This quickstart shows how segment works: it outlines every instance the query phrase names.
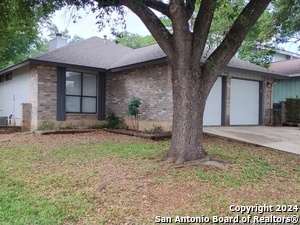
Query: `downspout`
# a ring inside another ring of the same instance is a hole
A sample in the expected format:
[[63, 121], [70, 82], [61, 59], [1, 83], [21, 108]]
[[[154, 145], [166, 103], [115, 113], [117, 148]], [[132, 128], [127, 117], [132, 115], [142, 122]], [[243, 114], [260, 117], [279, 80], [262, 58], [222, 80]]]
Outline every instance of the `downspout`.
[[273, 104], [274, 97], [273, 95], [274, 89], [274, 85], [278, 83], [276, 82], [271, 82], [270, 85], [271, 85], [270, 89], [271, 87], [270, 99], [271, 103], [270, 112], [272, 114], [271, 116], [272, 120], [270, 121], [270, 125], [274, 125], [274, 119]]

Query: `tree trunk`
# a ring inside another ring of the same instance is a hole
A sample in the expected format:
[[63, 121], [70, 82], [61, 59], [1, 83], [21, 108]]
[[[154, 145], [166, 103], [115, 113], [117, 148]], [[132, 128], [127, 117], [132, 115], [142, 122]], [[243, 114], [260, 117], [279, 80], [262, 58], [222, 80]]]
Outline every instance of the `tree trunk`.
[[173, 130], [170, 150], [168, 155], [169, 159], [168, 160], [177, 164], [181, 164], [187, 161], [189, 161], [201, 159], [207, 156], [207, 154], [203, 147], [203, 117], [206, 100], [210, 90], [217, 78], [214, 78], [213, 73], [205, 79], [199, 65], [198, 69], [191, 70], [189, 65], [179, 64], [172, 66], [173, 104]]

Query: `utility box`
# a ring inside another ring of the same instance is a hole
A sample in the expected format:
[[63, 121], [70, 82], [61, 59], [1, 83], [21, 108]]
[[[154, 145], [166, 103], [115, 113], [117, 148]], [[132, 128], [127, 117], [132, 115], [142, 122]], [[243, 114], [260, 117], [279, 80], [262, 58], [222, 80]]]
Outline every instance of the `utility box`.
[[0, 116], [0, 126], [7, 126], [8, 124], [8, 117], [6, 117]]

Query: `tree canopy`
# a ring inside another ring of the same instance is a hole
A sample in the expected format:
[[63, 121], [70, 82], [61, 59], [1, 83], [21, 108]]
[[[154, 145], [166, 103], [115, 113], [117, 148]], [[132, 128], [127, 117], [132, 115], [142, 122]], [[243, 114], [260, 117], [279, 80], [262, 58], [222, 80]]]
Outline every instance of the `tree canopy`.
[[[277, 43], [285, 43], [291, 41], [296, 42], [300, 40], [300, 26], [299, 22], [300, 8], [295, 0], [285, 1], [274, 1], [270, 6], [262, 15], [256, 24], [254, 25], [238, 50], [238, 57], [242, 59], [267, 68], [273, 57], [276, 52]], [[220, 1], [218, 6], [215, 11], [209, 35], [206, 43], [212, 48], [217, 47], [223, 39], [227, 31], [246, 4], [246, 0], [238, 0], [236, 1]], [[151, 38], [148, 36], [142, 36], [124, 31], [117, 39], [118, 42], [130, 47], [135, 46], [140, 47], [149, 44], [143, 40]], [[167, 27], [169, 31], [172, 31], [172, 24], [170, 19], [164, 15], [160, 17], [163, 24]], [[196, 4], [196, 9], [199, 9], [200, 4]], [[136, 43], [133, 46], [132, 43]]]
[[[53, 5], [51, 1], [30, 1], [8, 0], [2, 0], [0, 3], [0, 32], [1, 36], [0, 43], [0, 68], [3, 68], [26, 59], [31, 56], [34, 56], [43, 52], [48, 51], [48, 45], [49, 39], [40, 36], [41, 30], [43, 27], [47, 27], [50, 32], [50, 38], [53, 38], [58, 31], [57, 27], [50, 23], [51, 16], [54, 11], [66, 5], [66, 2], [56, 2]], [[67, 30], [61, 32], [68, 38], [70, 43], [81, 40], [83, 39], [76, 34], [72, 39]]]
[[151, 44], [156, 43], [155, 39], [150, 35], [144, 36], [137, 34], [132, 33], [125, 31], [123, 32], [118, 33], [117, 37], [115, 41], [117, 44], [121, 44], [132, 48], [138, 48]]
[[299, 42], [300, 40], [300, 1], [298, 0], [276, 0], [278, 1], [274, 1], [274, 17], [276, 33], [276, 41], [278, 42], [282, 42], [282, 43], [290, 41]]
[[46, 5], [37, 4], [37, 1], [29, 1], [7, 0], [2, 0], [0, 3], [0, 32], [1, 36], [0, 43], [0, 68], [18, 62], [23, 59], [25, 55], [28, 55], [29, 51], [33, 48], [39, 47], [39, 42], [37, 38], [39, 31], [39, 26], [38, 22], [45, 21], [50, 11]]

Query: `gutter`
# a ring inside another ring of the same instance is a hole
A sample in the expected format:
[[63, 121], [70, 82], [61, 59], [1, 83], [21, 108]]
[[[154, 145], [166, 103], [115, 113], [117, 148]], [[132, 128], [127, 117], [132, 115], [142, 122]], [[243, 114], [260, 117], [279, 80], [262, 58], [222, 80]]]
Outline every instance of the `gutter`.
[[94, 67], [86, 66], [71, 64], [62, 63], [56, 62], [39, 60], [35, 59], [28, 59], [24, 61], [9, 67], [4, 69], [1, 71], [0, 72], [0, 76], [4, 75], [12, 71], [27, 65], [32, 63], [33, 64], [48, 65], [60, 67], [69, 67], [81, 69], [92, 70], [99, 72], [108, 72], [108, 70], [106, 69]]
[[110, 67], [109, 72], [115, 73], [113, 72], [119, 72], [124, 70], [133, 69], [139, 68], [145, 66], [153, 65], [157, 64], [166, 63], [168, 62], [167, 57], [165, 57], [157, 59], [141, 62], [129, 65], [120, 66], [120, 67], [111, 68]]

